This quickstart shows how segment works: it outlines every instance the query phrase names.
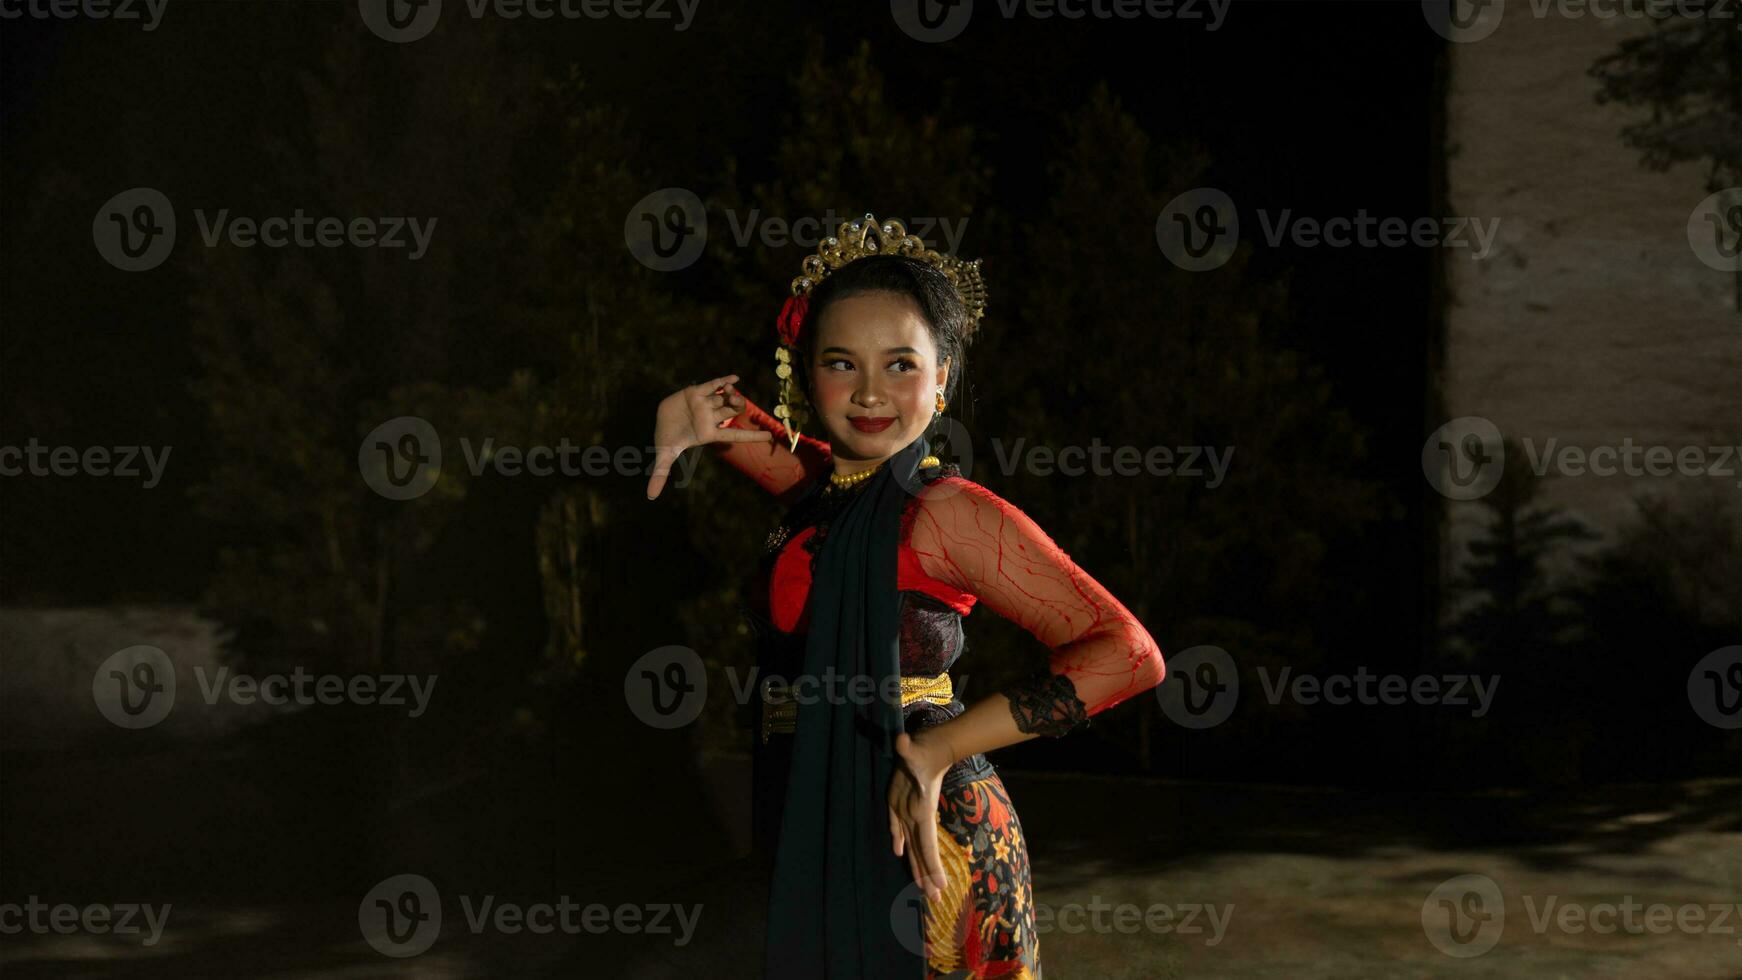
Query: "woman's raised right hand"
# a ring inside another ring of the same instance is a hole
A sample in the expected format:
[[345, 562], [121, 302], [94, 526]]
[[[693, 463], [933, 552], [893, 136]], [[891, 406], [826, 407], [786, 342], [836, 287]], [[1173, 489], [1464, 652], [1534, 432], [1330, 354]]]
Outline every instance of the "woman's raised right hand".
[[671, 467], [686, 449], [703, 444], [723, 442], [772, 442], [775, 434], [763, 429], [723, 428], [726, 422], [744, 410], [746, 401], [733, 385], [740, 378], [733, 374], [683, 388], [664, 398], [657, 409], [654, 439], [656, 454], [654, 469], [646, 491], [649, 500], [656, 498], [662, 490]]

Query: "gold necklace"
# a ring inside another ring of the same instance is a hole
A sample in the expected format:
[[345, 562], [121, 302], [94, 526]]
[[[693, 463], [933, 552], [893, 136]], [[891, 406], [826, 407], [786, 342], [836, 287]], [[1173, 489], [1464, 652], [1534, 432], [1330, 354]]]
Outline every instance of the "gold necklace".
[[887, 461], [879, 461], [878, 463], [866, 469], [844, 476], [835, 472], [830, 473], [829, 478], [831, 486], [838, 489], [845, 489], [853, 487], [872, 477]]
[[[831, 488], [838, 489], [847, 489], [857, 485], [873, 476], [888, 460], [884, 460], [864, 470], [844, 476], [834, 472], [830, 472], [829, 479]], [[928, 455], [918, 464], [920, 469], [936, 468], [942, 464], [936, 455]]]

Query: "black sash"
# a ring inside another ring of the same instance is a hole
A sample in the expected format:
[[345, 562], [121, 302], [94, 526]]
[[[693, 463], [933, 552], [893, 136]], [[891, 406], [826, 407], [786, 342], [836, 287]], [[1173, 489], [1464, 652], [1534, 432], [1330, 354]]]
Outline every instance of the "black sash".
[[[905, 943], [896, 933], [898, 921], [913, 922], [903, 890], [913, 885], [906, 859], [893, 855], [886, 797], [896, 764], [893, 740], [904, 728], [899, 700], [884, 700], [899, 676], [897, 553], [902, 507], [921, 486], [917, 465], [930, 451], [923, 435], [891, 458], [831, 523], [810, 584], [810, 618], [802, 676], [814, 678], [810, 701], [799, 706], [791, 766], [770, 893], [764, 976], [781, 980], [881, 980], [924, 977], [924, 951], [910, 934]], [[871, 698], [839, 697], [866, 685], [856, 677], [869, 677], [876, 690]]]

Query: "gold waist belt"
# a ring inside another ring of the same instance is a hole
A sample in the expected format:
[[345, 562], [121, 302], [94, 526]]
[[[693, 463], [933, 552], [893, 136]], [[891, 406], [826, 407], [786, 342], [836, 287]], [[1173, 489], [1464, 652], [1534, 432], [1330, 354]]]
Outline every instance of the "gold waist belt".
[[[798, 702], [790, 687], [777, 690], [765, 681], [761, 688], [763, 705], [761, 731], [761, 741], [766, 744], [771, 734], [793, 734], [796, 730]], [[949, 674], [945, 673], [934, 676], [900, 676], [900, 701], [903, 708], [920, 701], [942, 706], [950, 704], [954, 699], [953, 687]]]

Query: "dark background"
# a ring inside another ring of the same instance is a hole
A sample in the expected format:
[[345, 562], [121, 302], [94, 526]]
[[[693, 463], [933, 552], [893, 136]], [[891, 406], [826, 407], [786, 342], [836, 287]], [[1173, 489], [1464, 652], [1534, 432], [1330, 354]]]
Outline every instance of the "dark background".
[[[777, 507], [716, 461], [702, 460], [695, 483], [648, 503], [634, 474], [589, 481], [464, 476], [454, 443], [439, 492], [401, 505], [370, 492], [355, 464], [363, 434], [399, 414], [506, 442], [648, 443], [657, 400], [681, 384], [734, 371], [763, 406], [773, 405], [773, 319], [803, 250], [732, 246], [722, 209], [970, 217], [961, 253], [984, 259], [992, 306], [959, 411], [978, 438], [1238, 447], [1226, 487], [999, 475], [987, 464], [975, 477], [1019, 505], [1142, 618], [1167, 654], [1208, 643], [1233, 652], [1252, 702], [1212, 732], [1174, 729], [1145, 694], [1072, 736], [1001, 751], [1040, 868], [1155, 825], [1199, 828], [1132, 861], [1159, 874], [1184, 854], [1276, 848], [1276, 802], [1246, 784], [1324, 789], [1284, 837], [1305, 852], [1343, 854], [1400, 841], [1462, 847], [1471, 823], [1502, 841], [1540, 841], [1577, 805], [1624, 807], [1616, 782], [1734, 773], [1734, 754], [1685, 708], [1682, 664], [1632, 664], [1642, 646], [1714, 649], [1735, 625], [1690, 608], [1665, 572], [1616, 542], [1586, 586], [1551, 587], [1542, 564], [1558, 533], [1501, 538], [1465, 578], [1442, 582], [1442, 500], [1422, 478], [1421, 440], [1440, 423], [1444, 254], [1428, 249], [1270, 247], [1255, 215], [1442, 217], [1446, 51], [1414, 3], [1238, 3], [1221, 31], [1173, 22], [1045, 23], [980, 16], [961, 40], [923, 45], [900, 33], [884, 5], [706, 4], [688, 32], [638, 21], [475, 21], [452, 10], [429, 39], [396, 46], [369, 35], [352, 4], [172, 3], [155, 33], [117, 23], [10, 20], [0, 26], [0, 444], [173, 446], [163, 485], [84, 477], [0, 479], [0, 601], [13, 610], [191, 608], [228, 630], [224, 661], [249, 671], [430, 672], [442, 678], [431, 714], [415, 721], [355, 707], [287, 715], [220, 740], [117, 731], [5, 755], [0, 899], [35, 893], [173, 894], [193, 909], [271, 908], [266, 940], [193, 912], [202, 944], [151, 962], [178, 975], [252, 975], [269, 956], [315, 970], [382, 961], [356, 942], [348, 905], [385, 875], [412, 868], [456, 886], [551, 892], [576, 874], [624, 901], [672, 887], [758, 909], [712, 870], [734, 855], [749, 711], [711, 702], [703, 722], [673, 733], [643, 727], [623, 704], [623, 672], [642, 653], [672, 643], [700, 650], [715, 682], [751, 657], [734, 612]], [[1263, 706], [1253, 667], [1316, 672], [1501, 672], [1496, 713], [1474, 721], [1418, 705], [1327, 713]], [[203, 249], [192, 210], [440, 217], [425, 260], [362, 250]], [[1176, 193], [1221, 187], [1239, 204], [1247, 244], [1223, 271], [1183, 274], [1154, 246], [1155, 215]], [[177, 205], [181, 237], [169, 261], [146, 273], [115, 270], [91, 247], [91, 218], [114, 193], [138, 185], [159, 188]], [[648, 271], [624, 247], [623, 218], [649, 192], [677, 185], [701, 195], [716, 231], [701, 262], [675, 274]], [[971, 618], [966, 669], [982, 691], [1041, 662], [1033, 641], [985, 613]], [[482, 975], [574, 974], [637, 951], [616, 936], [529, 962], [510, 944], [466, 948]], [[1662, 786], [1673, 828], [1736, 808]], [[1511, 487], [1488, 505], [1505, 528], [1530, 505], [1530, 487]], [[1047, 774], [1115, 774], [1075, 796]], [[864, 120], [889, 122], [865, 147], [847, 144]], [[1447, 804], [1433, 793], [1528, 793]], [[1625, 741], [1606, 735], [1621, 716], [1639, 723]], [[102, 829], [116, 807], [129, 813], [125, 834]]]

